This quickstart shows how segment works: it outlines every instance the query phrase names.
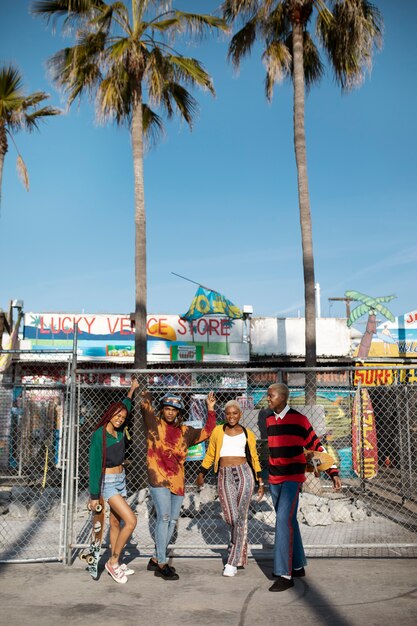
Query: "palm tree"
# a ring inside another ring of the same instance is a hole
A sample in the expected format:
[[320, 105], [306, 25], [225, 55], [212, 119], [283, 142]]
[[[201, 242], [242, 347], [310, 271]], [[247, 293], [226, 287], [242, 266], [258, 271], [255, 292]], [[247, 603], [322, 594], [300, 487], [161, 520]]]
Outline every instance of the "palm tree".
[[39, 108], [40, 104], [50, 96], [43, 92], [35, 92], [26, 96], [23, 89], [23, 79], [18, 69], [11, 64], [0, 67], [0, 200], [1, 196], [3, 170], [5, 157], [8, 150], [8, 137], [12, 140], [18, 153], [17, 162], [17, 169], [25, 188], [29, 190], [29, 179], [27, 169], [15, 143], [14, 134], [24, 129], [30, 131], [38, 128], [39, 121], [46, 117], [60, 114], [59, 110], [49, 106]]
[[366, 329], [362, 337], [358, 350], [357, 358], [365, 359], [369, 353], [373, 336], [376, 332], [376, 313], [378, 312], [391, 321], [395, 321], [393, 314], [381, 303], [390, 301], [396, 297], [395, 295], [376, 297], [368, 296], [357, 291], [346, 291], [344, 296], [360, 303], [351, 313], [347, 321], [348, 328], [365, 314], [368, 314]]
[[[262, 58], [266, 68], [265, 90], [268, 100], [272, 101], [274, 85], [286, 78], [292, 78], [294, 96], [293, 103], [294, 143], [298, 177], [299, 214], [301, 227], [305, 298], [305, 331], [306, 367], [316, 366], [315, 283], [313, 245], [307, 170], [304, 103], [306, 90], [321, 79], [324, 69], [318, 49], [308, 28], [315, 12], [316, 16], [316, 34], [326, 53], [337, 82], [347, 91], [364, 80], [364, 70], [370, 67], [374, 47], [382, 43], [382, 18], [378, 9], [367, 0], [225, 0], [222, 7], [224, 17], [228, 22], [243, 21], [243, 26], [232, 38], [229, 49], [229, 57], [237, 68], [243, 58], [250, 53], [256, 40], [261, 40], [263, 47]], [[314, 376], [310, 376], [306, 387], [311, 391], [309, 401], [314, 400], [315, 390]]]
[[31, 10], [49, 20], [64, 19], [64, 26], [76, 26], [76, 44], [57, 53], [50, 61], [54, 81], [67, 93], [69, 105], [86, 92], [95, 93], [99, 121], [114, 121], [119, 125], [126, 124], [130, 130], [133, 155], [135, 206], [135, 367], [146, 367], [146, 295], [147, 291], [146, 268], [146, 230], [143, 165], [144, 134], [153, 139], [163, 128], [162, 119], [143, 101], [146, 97], [152, 106], [161, 104], [169, 118], [177, 111], [191, 127], [198, 103], [184, 85], [197, 86], [214, 93], [211, 77], [197, 60], [182, 56], [172, 47], [173, 35], [186, 32], [198, 35], [217, 29], [228, 30], [224, 21], [213, 16], [188, 13], [170, 9], [170, 1], [132, 0], [130, 12], [126, 2], [107, 3], [101, 0], [35, 0]]

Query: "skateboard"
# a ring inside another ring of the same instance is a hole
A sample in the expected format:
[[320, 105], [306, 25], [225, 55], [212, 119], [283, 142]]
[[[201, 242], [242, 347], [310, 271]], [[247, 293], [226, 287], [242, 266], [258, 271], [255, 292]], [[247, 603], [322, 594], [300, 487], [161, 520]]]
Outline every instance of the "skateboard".
[[[102, 538], [104, 527], [105, 509], [103, 497], [99, 497], [99, 502], [96, 507], [92, 512], [92, 529], [89, 548], [87, 550], [80, 554], [80, 560], [87, 562], [88, 570], [94, 580], [98, 580], [98, 564], [100, 556]], [[89, 506], [87, 507], [91, 510]]]
[[304, 452], [306, 459], [307, 464], [306, 469], [307, 472], [314, 472], [315, 477], [319, 476], [320, 472], [328, 470], [331, 466], [335, 464], [335, 459], [329, 454], [325, 452], [315, 451], [309, 451], [305, 450]]

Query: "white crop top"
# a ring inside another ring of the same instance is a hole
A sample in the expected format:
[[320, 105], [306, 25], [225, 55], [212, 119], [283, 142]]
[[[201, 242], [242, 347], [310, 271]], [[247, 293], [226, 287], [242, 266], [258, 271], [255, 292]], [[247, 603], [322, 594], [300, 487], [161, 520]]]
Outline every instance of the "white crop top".
[[244, 431], [240, 434], [235, 436], [230, 436], [224, 433], [222, 447], [220, 451], [220, 457], [245, 457], [246, 437]]

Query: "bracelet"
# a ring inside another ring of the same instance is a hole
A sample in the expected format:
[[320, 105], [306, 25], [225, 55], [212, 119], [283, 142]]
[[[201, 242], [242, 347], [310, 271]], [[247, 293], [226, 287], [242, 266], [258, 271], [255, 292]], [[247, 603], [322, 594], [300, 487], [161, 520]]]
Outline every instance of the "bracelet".
[[258, 483], [259, 487], [263, 487], [265, 483], [261, 482], [263, 483], [260, 482]]

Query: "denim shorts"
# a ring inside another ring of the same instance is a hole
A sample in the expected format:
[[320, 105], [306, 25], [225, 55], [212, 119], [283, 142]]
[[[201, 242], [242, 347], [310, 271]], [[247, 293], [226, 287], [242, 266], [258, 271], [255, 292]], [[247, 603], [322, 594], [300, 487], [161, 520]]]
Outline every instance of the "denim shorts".
[[102, 495], [105, 500], [109, 500], [112, 496], [119, 495], [126, 497], [127, 495], [125, 473], [123, 470], [121, 473], [113, 474], [105, 474], [103, 484], [102, 491]]

